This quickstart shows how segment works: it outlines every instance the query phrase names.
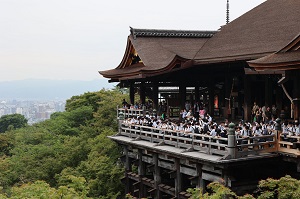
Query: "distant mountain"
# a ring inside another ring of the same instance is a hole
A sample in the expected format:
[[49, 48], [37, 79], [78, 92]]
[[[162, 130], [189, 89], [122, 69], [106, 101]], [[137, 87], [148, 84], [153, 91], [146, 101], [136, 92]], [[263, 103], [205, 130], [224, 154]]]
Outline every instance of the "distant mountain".
[[16, 99], [23, 100], [21, 99], [28, 100], [51, 100], [56, 99], [65, 100], [75, 95], [79, 95], [88, 92], [98, 91], [104, 88], [107, 89], [112, 89], [117, 84], [108, 83], [108, 79], [98, 79], [90, 81], [70, 80], [57, 80], [35, 79], [25, 79], [27, 80], [10, 81], [0, 82], [0, 99]]

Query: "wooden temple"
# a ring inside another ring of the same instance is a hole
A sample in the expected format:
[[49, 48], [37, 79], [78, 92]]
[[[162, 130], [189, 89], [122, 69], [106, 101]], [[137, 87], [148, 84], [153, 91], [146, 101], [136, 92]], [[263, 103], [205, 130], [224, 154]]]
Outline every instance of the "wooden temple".
[[[176, 116], [176, 111], [183, 109], [186, 101], [193, 103], [197, 101], [203, 102], [211, 116], [218, 118], [226, 118], [232, 121], [240, 119], [251, 121], [251, 110], [255, 101], [259, 106], [270, 106], [275, 105], [280, 112], [277, 116], [284, 120], [299, 120], [300, 101], [300, 0], [268, 0], [216, 31], [167, 30], [145, 29], [130, 28], [125, 54], [119, 66], [114, 69], [99, 72], [111, 82], [119, 82], [120, 87], [130, 88], [130, 103], [134, 105], [136, 93], [140, 98], [139, 103], [145, 104], [147, 100], [151, 100], [154, 110], [158, 109], [159, 104], [162, 100], [166, 102], [169, 116]], [[288, 143], [282, 142], [280, 124], [278, 124], [276, 133], [268, 138], [264, 138], [265, 142], [256, 142], [250, 139], [247, 144], [241, 145], [239, 141], [229, 136], [225, 140], [197, 135], [187, 138], [178, 137], [175, 132], [169, 132], [164, 134], [158, 133], [155, 129], [141, 126], [131, 128], [120, 122], [118, 135], [110, 137], [123, 147], [126, 172], [124, 180], [126, 184], [126, 191], [137, 197], [172, 198], [186, 198], [190, 196], [184, 191], [191, 187], [205, 187], [209, 182], [218, 181], [224, 184], [240, 194], [244, 193], [255, 188], [259, 180], [268, 177], [280, 177], [286, 174], [299, 178], [300, 167], [299, 150]], [[132, 110], [129, 114], [134, 115], [145, 114], [145, 110], [137, 111]]]

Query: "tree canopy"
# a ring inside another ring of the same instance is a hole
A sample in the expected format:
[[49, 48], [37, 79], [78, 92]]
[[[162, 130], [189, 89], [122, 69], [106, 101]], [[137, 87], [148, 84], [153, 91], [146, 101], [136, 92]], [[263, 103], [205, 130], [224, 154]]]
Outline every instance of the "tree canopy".
[[[123, 187], [120, 179], [123, 175], [123, 167], [119, 161], [120, 151], [119, 147], [106, 136], [116, 134], [117, 125], [116, 118], [116, 107], [125, 96], [117, 89], [113, 90], [103, 90], [97, 92], [87, 93], [79, 96], [75, 96], [67, 100], [65, 112], [57, 113], [53, 114], [49, 120], [30, 126], [23, 125], [28, 122], [18, 115], [12, 115], [1, 118], [3, 126], [0, 136], [0, 185], [2, 189], [0, 198], [63, 198], [96, 198], [109, 199], [116, 198], [122, 193]], [[9, 132], [8, 125], [14, 126]]]
[[28, 121], [27, 120], [23, 115], [19, 114], [11, 114], [9, 115], [5, 115], [0, 118], [0, 133], [3, 133], [8, 130], [11, 130], [24, 127], [26, 126]]

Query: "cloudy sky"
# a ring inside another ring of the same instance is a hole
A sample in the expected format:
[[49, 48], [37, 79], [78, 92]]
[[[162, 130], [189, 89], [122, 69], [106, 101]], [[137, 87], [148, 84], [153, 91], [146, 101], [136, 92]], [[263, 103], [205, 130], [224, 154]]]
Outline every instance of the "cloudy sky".
[[[114, 68], [120, 63], [125, 50], [127, 37], [129, 33], [129, 26], [136, 28], [196, 30], [217, 30], [220, 26], [225, 24], [226, 14], [226, 0], [166, 0], [136, 1], [114, 0], [0, 0], [0, 81], [20, 80], [29, 78], [87, 80], [102, 78], [98, 73], [99, 70], [105, 70]], [[230, 20], [235, 19], [266, 0], [230, 0]]]

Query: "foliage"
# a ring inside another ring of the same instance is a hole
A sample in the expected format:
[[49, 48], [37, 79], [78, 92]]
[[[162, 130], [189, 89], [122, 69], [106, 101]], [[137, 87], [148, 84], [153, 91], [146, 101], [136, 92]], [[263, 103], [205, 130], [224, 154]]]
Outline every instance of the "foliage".
[[10, 130], [21, 128], [26, 126], [27, 122], [27, 120], [23, 115], [19, 114], [11, 114], [9, 115], [5, 115], [0, 118], [0, 133], [4, 133], [5, 131]]
[[[296, 199], [300, 198], [300, 181], [291, 177], [292, 176], [288, 176], [283, 177], [278, 180], [270, 178], [265, 180], [261, 180], [258, 185], [259, 191], [257, 195], [257, 199]], [[254, 195], [247, 194], [243, 196], [238, 196], [234, 193], [228, 188], [221, 184], [214, 182], [207, 185], [208, 191], [205, 195], [201, 189], [188, 189], [188, 192], [192, 194], [191, 199], [224, 199], [222, 198], [231, 199], [255, 199]]]
[[259, 188], [261, 193], [258, 198], [259, 199], [267, 198], [270, 199], [286, 199], [284, 198], [295, 199], [300, 198], [300, 181], [293, 178], [292, 177], [287, 175], [288, 176], [283, 177], [278, 180], [273, 179], [269, 178], [265, 180], [260, 181], [259, 186]]
[[[28, 183], [23, 185], [19, 187], [13, 187], [9, 197], [8, 198], [5, 194], [0, 195], [0, 198], [23, 199], [23, 198], [34, 199], [38, 198], [43, 199], [59, 199], [63, 198], [68, 199], [86, 199], [90, 198], [86, 196], [86, 194], [85, 189], [81, 191], [73, 187], [71, 187], [75, 184], [79, 184], [82, 186], [85, 182], [81, 179], [79, 179], [75, 177], [74, 176], [72, 181], [71, 181], [69, 186], [61, 186], [57, 189], [50, 187], [50, 185], [43, 181], [37, 181], [33, 183]], [[76, 181], [75, 183], [73, 182]]]
[[207, 186], [208, 192], [203, 194], [203, 190], [201, 189], [188, 189], [187, 191], [193, 195], [189, 198], [192, 199], [232, 199], [237, 199], [238, 197], [237, 195], [228, 188], [221, 184], [217, 182], [212, 182]]
[[116, 134], [116, 108], [124, 97], [118, 89], [110, 91], [104, 89], [98, 92], [86, 93], [80, 96], [75, 96], [67, 101], [67, 111], [53, 114], [49, 120], [30, 126], [20, 128], [12, 123], [9, 124], [13, 130], [0, 134], [0, 187], [2, 187], [0, 198], [46, 198], [117, 198], [123, 189], [120, 180], [123, 174], [123, 170], [118, 161], [120, 153], [119, 147], [106, 136]]

